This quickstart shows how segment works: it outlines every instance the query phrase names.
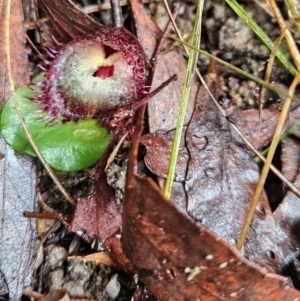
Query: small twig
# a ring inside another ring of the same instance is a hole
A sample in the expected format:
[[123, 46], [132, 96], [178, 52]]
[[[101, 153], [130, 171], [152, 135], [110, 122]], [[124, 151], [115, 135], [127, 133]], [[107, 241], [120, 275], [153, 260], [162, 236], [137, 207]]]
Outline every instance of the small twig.
[[106, 163], [105, 170], [106, 170], [113, 161], [115, 158], [117, 154], [120, 149], [120, 148], [128, 134], [128, 132], [126, 132], [121, 138], [109, 156]]
[[281, 30], [284, 35], [292, 57], [298, 71], [298, 73], [294, 79], [288, 91], [289, 95], [285, 100], [279, 120], [275, 130], [268, 154], [266, 160], [262, 169], [260, 178], [253, 196], [249, 210], [242, 230], [237, 244], [237, 249], [241, 249], [243, 244], [254, 215], [255, 209], [259, 201], [260, 196], [265, 184], [266, 179], [268, 175], [270, 167], [285, 123], [289, 110], [291, 102], [291, 95], [293, 95], [298, 84], [300, 80], [300, 56], [294, 40], [290, 32], [287, 28], [279, 10], [274, 0], [267, 0], [267, 1], [273, 12], [279, 25]]
[[[252, 199], [251, 205], [246, 218], [244, 225], [237, 244], [237, 249], [241, 250], [243, 243], [248, 231], [250, 225], [258, 202], [266, 180], [267, 176], [269, 172], [270, 166], [274, 156], [280, 137], [290, 106], [291, 101], [291, 97], [287, 97], [284, 104], [273, 138], [266, 160], [261, 173], [260, 179], [257, 186]], [[292, 95], [300, 81], [300, 72], [294, 79], [289, 89], [289, 94]]]
[[[272, 70], [273, 65], [276, 55], [277, 52], [280, 46], [281, 42], [285, 35], [286, 30], [288, 29], [294, 24], [295, 20], [294, 19], [292, 23], [291, 21], [284, 29], [281, 33], [279, 37], [274, 41], [274, 46], [270, 54], [265, 73], [264, 81], [269, 82]], [[266, 91], [266, 87], [261, 85], [261, 89], [259, 98], [257, 102], [259, 106], [259, 131], [261, 127], [261, 117], [264, 101]]]
[[[157, 44], [153, 53], [153, 55], [150, 61], [151, 63], [152, 68], [155, 69], [157, 61], [157, 59], [156, 59], [159, 53], [161, 52], [163, 45], [165, 42], [168, 36], [168, 34], [170, 31], [172, 25], [172, 21], [170, 18], [158, 43]], [[177, 16], [178, 15], [180, 6], [178, 2], [174, 2], [173, 5], [172, 16], [175, 20]], [[152, 76], [154, 75], [153, 73]]]
[[42, 212], [44, 213], [37, 212], [33, 212], [25, 211], [23, 214], [24, 217], [27, 218], [45, 219], [48, 219], [60, 221], [65, 216], [61, 213], [55, 212]]
[[138, 110], [136, 114], [137, 116], [137, 122], [134, 131], [133, 137], [130, 154], [128, 166], [127, 176], [126, 183], [126, 187], [130, 189], [131, 187], [132, 189], [135, 182], [134, 181], [134, 177], [137, 173], [137, 163], [138, 153], [139, 143], [143, 127], [143, 119], [146, 107], [146, 105], [142, 105]]
[[54, 212], [56, 211], [54, 210], [47, 205], [44, 201], [45, 200], [40, 199], [42, 200], [40, 200], [37, 202], [40, 209], [44, 210], [44, 211], [49, 213]]
[[267, 2], [272, 10], [274, 15], [281, 30], [281, 32], [284, 32], [285, 37], [287, 45], [290, 51], [291, 56], [297, 68], [298, 73], [300, 70], [300, 57], [297, 46], [292, 36], [290, 31], [287, 28], [285, 22], [275, 1], [273, 0], [267, 0]]
[[162, 90], [173, 81], [177, 80], [177, 76], [176, 74], [172, 76], [169, 79], [164, 82], [158, 87], [154, 90], [149, 93], [143, 98], [139, 101], [133, 104], [131, 108], [135, 111], [136, 110], [140, 107], [145, 104], [152, 98]]
[[119, 0], [109, 0], [111, 1], [112, 13], [113, 22], [115, 27], [123, 27], [123, 19], [121, 5]]
[[44, 61], [46, 61], [46, 58], [45, 57], [36, 47], [27, 34], [26, 35], [26, 39], [27, 41], [36, 53], [38, 54], [39, 58], [40, 58]]

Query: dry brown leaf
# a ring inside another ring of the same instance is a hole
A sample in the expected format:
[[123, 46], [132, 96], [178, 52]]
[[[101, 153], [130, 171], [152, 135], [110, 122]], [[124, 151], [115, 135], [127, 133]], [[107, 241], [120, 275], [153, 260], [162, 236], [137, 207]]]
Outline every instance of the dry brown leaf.
[[123, 212], [123, 224], [122, 243], [124, 251], [134, 267], [134, 271], [138, 274], [140, 280], [145, 283], [148, 289], [161, 301], [201, 300], [205, 301], [224, 300], [263, 301], [268, 300], [277, 301], [294, 301], [300, 299], [300, 292], [290, 287], [287, 279], [267, 272], [242, 257], [236, 249], [214, 234], [202, 225], [197, 224], [179, 212], [172, 203], [164, 198], [159, 188], [149, 179], [142, 179], [133, 175], [128, 181], [126, 191], [126, 197]]
[[43, 37], [47, 44], [56, 46], [53, 37], [59, 42], [68, 43], [73, 39], [79, 36], [90, 33], [95, 30], [99, 30], [102, 26], [100, 24], [95, 22], [94, 20], [84, 13], [69, 0], [62, 1], [58, 0], [40, 0], [39, 2], [50, 19], [43, 25]]
[[[1, 192], [0, 199], [1, 205], [0, 209], [1, 223], [0, 245], [1, 246], [0, 269], [4, 275], [8, 287], [10, 300], [19, 300], [22, 293], [22, 288], [30, 283], [30, 270], [32, 262], [32, 247], [33, 221], [23, 218], [23, 211], [27, 209], [34, 209], [35, 191], [35, 171], [29, 159], [19, 156], [0, 138], [0, 180]], [[8, 79], [8, 71], [7, 67], [5, 22], [9, 20], [10, 37], [9, 42], [10, 47], [11, 73], [14, 82], [15, 88], [28, 83], [29, 79], [28, 63], [25, 45], [25, 35], [22, 20], [22, 6], [20, 0], [11, 0], [10, 14], [9, 19], [6, 15], [8, 1], [2, 1], [0, 8], [0, 59], [1, 63], [0, 78], [1, 85], [0, 92], [0, 96], [1, 106], [6, 99], [11, 93], [10, 85]]]
[[[146, 147], [147, 151], [146, 155], [144, 159], [147, 166], [153, 173], [162, 178], [166, 178], [168, 170], [169, 161], [171, 150], [172, 145], [174, 137], [174, 133], [173, 131], [166, 134], [147, 134], [141, 137], [140, 142]], [[185, 146], [184, 140], [184, 136], [182, 136], [178, 159], [176, 166], [175, 181], [179, 182], [184, 181], [188, 162], [189, 158], [188, 152]], [[159, 160], [156, 159], [159, 158]]]
[[[22, 22], [22, 5], [20, 0], [11, 0], [11, 13], [9, 17], [9, 22], [10, 38], [9, 42], [11, 51], [10, 56], [12, 66], [11, 67], [11, 71], [14, 82], [15, 88], [20, 86], [29, 82], [28, 61], [25, 46], [25, 34]], [[10, 96], [11, 92], [10, 85], [8, 79], [7, 72], [6, 49], [6, 32], [5, 34], [6, 26], [6, 12], [8, 1], [3, 1], [0, 7], [0, 62], [1, 60], [0, 79], [1, 84], [0, 91], [0, 100], [1, 106], [6, 99]]]
[[[177, 74], [178, 78], [177, 81], [173, 82], [164, 89], [156, 96], [150, 99], [148, 103], [149, 127], [149, 133], [166, 132], [174, 129], [176, 124], [179, 110], [179, 105], [184, 79], [184, 72], [182, 72], [186, 67], [186, 60], [174, 49], [163, 54], [159, 54], [157, 58], [157, 63], [152, 84], [152, 89], [157, 87], [172, 76], [173, 74]], [[152, 56], [158, 40], [161, 35], [161, 33], [157, 26], [147, 14], [144, 9], [142, 4], [137, 0], [131, 0], [130, 2], [135, 20], [137, 33], [138, 38], [146, 54], [147, 59], [150, 60]], [[186, 117], [186, 122], [189, 120], [193, 111], [198, 88], [194, 80], [191, 90]]]
[[69, 227], [69, 231], [75, 232], [84, 230], [89, 238], [97, 237], [102, 240], [106, 239], [119, 230], [121, 223], [121, 215], [116, 202], [115, 193], [112, 187], [108, 185], [105, 172], [104, 171], [107, 159], [107, 156], [110, 151], [108, 148], [105, 155], [99, 161], [97, 170], [95, 174], [95, 182], [96, 190], [93, 195], [83, 198], [78, 199], [75, 213], [72, 221]]
[[[201, 87], [194, 114], [186, 132], [185, 139], [189, 160], [186, 159], [182, 150], [176, 174], [183, 176], [177, 179], [183, 183], [186, 197], [186, 210], [193, 218], [215, 232], [234, 246], [240, 233], [259, 175], [258, 166], [254, 163], [250, 154], [240, 137], [232, 130], [227, 120], [220, 112], [208, 95], [205, 89]], [[243, 252], [245, 257], [273, 272], [280, 272], [281, 269], [295, 253], [298, 247], [296, 242], [289, 242], [292, 234], [284, 230], [273, 216], [270, 210], [265, 194], [263, 194], [253, 220]], [[152, 145], [150, 153], [146, 155], [145, 163], [151, 163], [150, 169], [154, 171], [166, 172], [168, 164], [165, 154], [169, 152], [172, 139], [172, 134], [160, 136], [160, 140], [167, 147], [163, 147], [159, 144]], [[211, 80], [209, 86], [213, 94], [219, 94], [221, 90], [218, 81]], [[232, 111], [230, 115], [238, 124], [245, 121], [239, 115], [238, 111]], [[180, 204], [182, 193], [177, 196], [173, 195], [175, 202]], [[266, 141], [263, 135], [257, 140], [261, 143]], [[157, 136], [146, 135], [148, 141]], [[270, 116], [263, 114], [264, 118], [272, 119]], [[153, 154], [160, 159], [155, 161]], [[272, 132], [272, 128], [268, 124], [268, 129]], [[248, 127], [244, 127], [245, 132]]]

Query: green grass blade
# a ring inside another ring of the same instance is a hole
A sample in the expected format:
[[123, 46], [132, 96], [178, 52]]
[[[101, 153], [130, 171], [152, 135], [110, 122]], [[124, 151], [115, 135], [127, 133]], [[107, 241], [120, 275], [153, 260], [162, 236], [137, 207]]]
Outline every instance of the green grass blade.
[[[195, 49], [191, 49], [189, 52], [187, 67], [182, 95], [181, 100], [179, 112], [173, 144], [170, 158], [168, 174], [167, 177], [164, 190], [165, 197], [168, 199], [170, 198], [174, 178], [180, 143], [185, 116], [192, 80], [194, 76], [196, 66], [198, 58], [198, 53]], [[196, 13], [191, 43], [191, 45], [197, 49], [200, 44], [201, 34], [202, 12], [203, 12], [204, 0], [198, 0], [197, 3]]]
[[[273, 48], [274, 44], [273, 42], [257, 24], [246, 12], [239, 4], [236, 0], [225, 0], [226, 2], [239, 17], [243, 20], [262, 41], [270, 50]], [[276, 54], [276, 56], [278, 59], [288, 70], [293, 76], [295, 76], [297, 72], [294, 66], [289, 60], [289, 59], [286, 54], [279, 49]]]
[[[286, 3], [291, 14], [294, 18], [299, 18], [300, 16], [300, 9], [299, 0], [287, 0]], [[300, 33], [300, 24], [298, 20], [295, 25], [297, 29], [298, 33]]]
[[[255, 82], [264, 86], [270, 90], [280, 94], [280, 95], [289, 96], [288, 92], [279, 88], [274, 85], [267, 82], [231, 64], [217, 57], [212, 55], [205, 51], [192, 46], [192, 45], [181, 40], [174, 36], [170, 35], [168, 35], [168, 37], [176, 41], [177, 41], [186, 46], [214, 60], [218, 63], [229, 68], [230, 69], [238, 73]], [[300, 98], [295, 96], [291, 96], [292, 100], [298, 103], [300, 103]]]

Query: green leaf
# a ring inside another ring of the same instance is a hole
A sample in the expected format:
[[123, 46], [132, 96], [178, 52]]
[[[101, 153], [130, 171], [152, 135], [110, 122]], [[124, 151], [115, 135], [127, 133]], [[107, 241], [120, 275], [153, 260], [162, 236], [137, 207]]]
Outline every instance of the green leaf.
[[[90, 166], [97, 162], [104, 152], [108, 145], [112, 135], [108, 133], [106, 128], [98, 124], [96, 119], [84, 119], [77, 122], [69, 122], [65, 123], [57, 122], [50, 122], [45, 119], [46, 113], [42, 111], [40, 105], [29, 100], [36, 97], [38, 93], [28, 86], [22, 86], [16, 92], [17, 100], [21, 111], [29, 130], [33, 137], [35, 142], [48, 164], [54, 168], [59, 170], [70, 171], [79, 170]], [[6, 102], [2, 110], [0, 122], [0, 129], [6, 142], [16, 150], [31, 155], [35, 155], [30, 143], [23, 129], [16, 111], [12, 96]]]

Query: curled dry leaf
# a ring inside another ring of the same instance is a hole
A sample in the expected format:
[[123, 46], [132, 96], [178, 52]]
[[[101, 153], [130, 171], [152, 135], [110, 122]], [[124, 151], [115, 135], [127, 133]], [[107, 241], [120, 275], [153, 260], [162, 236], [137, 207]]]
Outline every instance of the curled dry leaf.
[[267, 272], [242, 257], [234, 248], [210, 231], [204, 226], [196, 223], [179, 212], [172, 203], [164, 198], [159, 188], [149, 179], [142, 179], [134, 175], [128, 180], [123, 215], [123, 226], [122, 243], [124, 251], [134, 267], [134, 272], [138, 274], [140, 280], [145, 283], [148, 289], [161, 301], [201, 300], [207, 301], [216, 300], [266, 300], [279, 301], [288, 300], [293, 301], [300, 297], [300, 292], [290, 287], [287, 279]]

